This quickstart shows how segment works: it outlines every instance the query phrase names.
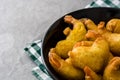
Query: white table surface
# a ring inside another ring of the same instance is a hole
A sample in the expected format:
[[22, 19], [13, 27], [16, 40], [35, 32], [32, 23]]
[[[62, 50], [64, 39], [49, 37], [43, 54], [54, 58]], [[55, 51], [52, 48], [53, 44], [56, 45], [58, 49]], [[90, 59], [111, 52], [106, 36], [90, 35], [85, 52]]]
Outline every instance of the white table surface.
[[26, 44], [38, 39], [42, 39], [44, 34], [51, 24], [56, 20], [65, 14], [76, 10], [84, 8], [87, 4], [91, 3], [94, 0], [0, 0], [0, 50], [0, 80], [37, 80], [32, 74], [31, 69], [36, 66], [31, 60], [25, 53], [24, 50], [23, 50], [26, 45]]

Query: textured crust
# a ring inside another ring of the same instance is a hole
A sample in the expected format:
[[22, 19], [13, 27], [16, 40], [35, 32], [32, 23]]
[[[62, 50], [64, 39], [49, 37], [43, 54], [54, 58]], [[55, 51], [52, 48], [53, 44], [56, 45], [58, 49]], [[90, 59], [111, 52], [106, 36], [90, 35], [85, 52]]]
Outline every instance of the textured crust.
[[66, 80], [120, 80], [120, 76], [119, 78], [120, 72], [120, 19], [112, 19], [106, 23], [107, 22], [101, 21], [100, 20], [99, 24], [95, 24], [91, 19], [86, 18], [76, 19], [70, 15], [66, 15], [64, 18], [64, 21], [69, 24], [72, 24], [73, 28], [71, 29], [70, 27], [66, 27], [63, 32], [66, 37], [66, 39], [58, 41], [55, 47], [50, 49], [48, 57], [49, 57], [49, 61], [51, 65], [58, 74]]

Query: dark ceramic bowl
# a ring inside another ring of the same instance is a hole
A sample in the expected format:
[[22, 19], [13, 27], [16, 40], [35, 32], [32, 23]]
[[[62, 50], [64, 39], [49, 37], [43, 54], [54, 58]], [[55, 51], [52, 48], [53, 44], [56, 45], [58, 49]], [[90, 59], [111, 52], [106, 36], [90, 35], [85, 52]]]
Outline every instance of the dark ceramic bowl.
[[[65, 15], [59, 19], [54, 23], [50, 27], [46, 33], [43, 40], [41, 49], [42, 57], [44, 64], [47, 70], [51, 77], [55, 80], [64, 80], [64, 78], [60, 77], [54, 70], [51, 66], [48, 59], [48, 53], [50, 49], [50, 48], [55, 47], [56, 43], [60, 40], [65, 39], [65, 37], [63, 33], [63, 31], [68, 25], [69, 24], [65, 23], [63, 19]], [[79, 18], [77, 19], [84, 18], [88, 18], [92, 19], [97, 25], [100, 21], [104, 21], [106, 22], [112, 18], [120, 18], [120, 9], [118, 8], [108, 8], [102, 7], [104, 8], [92, 8], [84, 9], [69, 13], [69, 15], [71, 15], [75, 18]]]

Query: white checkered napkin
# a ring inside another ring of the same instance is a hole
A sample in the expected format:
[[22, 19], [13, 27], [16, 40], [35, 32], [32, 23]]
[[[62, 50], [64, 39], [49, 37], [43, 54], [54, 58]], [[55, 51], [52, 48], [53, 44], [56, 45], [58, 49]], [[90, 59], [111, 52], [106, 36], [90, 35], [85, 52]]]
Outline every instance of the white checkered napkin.
[[[27, 46], [24, 50], [25, 50], [25, 51], [30, 57], [37, 66], [38, 67], [33, 68], [33, 70], [32, 71], [34, 76], [39, 80], [53, 80], [49, 75], [46, 70], [45, 67], [42, 62], [41, 57], [41, 40], [36, 40], [38, 41], [35, 41]], [[113, 7], [120, 8], [120, 0], [96, 0], [94, 1], [90, 4], [86, 6], [86, 8], [91, 7]]]
[[39, 80], [54, 80], [52, 78], [48, 76], [49, 75], [44, 73], [44, 71], [43, 73], [39, 67], [35, 67], [35, 69], [34, 67], [32, 71], [34, 76]]
[[97, 7], [111, 7], [120, 8], [120, 0], [95, 0], [90, 4], [85, 7], [87, 8], [90, 7], [88, 8]]
[[37, 66], [38, 67], [33, 68], [33, 70], [32, 71], [34, 76], [39, 80], [52, 80], [52, 79], [47, 72], [44, 65], [43, 64], [41, 57], [41, 40], [36, 40], [38, 41], [35, 41], [27, 46], [24, 50], [26, 51], [26, 52]]

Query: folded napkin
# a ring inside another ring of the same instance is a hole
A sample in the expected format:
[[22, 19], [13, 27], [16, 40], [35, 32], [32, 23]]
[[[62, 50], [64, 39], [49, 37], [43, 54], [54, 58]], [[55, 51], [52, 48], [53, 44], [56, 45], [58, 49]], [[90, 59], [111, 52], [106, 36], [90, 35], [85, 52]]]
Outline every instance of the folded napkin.
[[[39, 80], [53, 80], [49, 75], [46, 70], [45, 67], [42, 62], [41, 57], [41, 40], [36, 40], [38, 41], [35, 41], [27, 46], [28, 47], [24, 48], [25, 51], [30, 57], [37, 66], [38, 67], [33, 68], [32, 72], [35, 77]], [[120, 8], [120, 0], [96, 0], [94, 1], [90, 4], [85, 7], [86, 8], [87, 8], [90, 7], [88, 8], [95, 7], [113, 7]]]

